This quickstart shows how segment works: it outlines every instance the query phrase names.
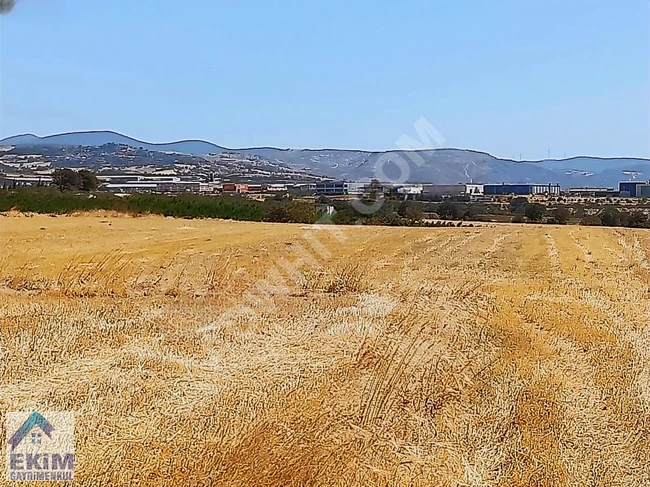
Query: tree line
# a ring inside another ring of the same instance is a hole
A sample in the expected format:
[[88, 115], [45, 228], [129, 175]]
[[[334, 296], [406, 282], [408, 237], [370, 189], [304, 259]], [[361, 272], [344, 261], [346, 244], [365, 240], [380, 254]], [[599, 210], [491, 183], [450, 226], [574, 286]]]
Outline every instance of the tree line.
[[[501, 221], [564, 224], [571, 222], [589, 225], [622, 226], [650, 229], [650, 218], [641, 210], [626, 212], [609, 205], [603, 208], [570, 208], [563, 205], [552, 207], [530, 201], [524, 197], [512, 197], [505, 208], [500, 204], [447, 200], [438, 203], [415, 201], [384, 200], [374, 212], [358, 211], [359, 205], [349, 201], [320, 197], [314, 202], [294, 198], [288, 194], [279, 194], [264, 201], [256, 201], [240, 195], [224, 195], [214, 196], [193, 194], [169, 195], [136, 193], [123, 197], [90, 189], [97, 184], [94, 176], [75, 171], [63, 170], [54, 177], [56, 187], [14, 188], [0, 190], [0, 211], [18, 210], [26, 212], [62, 214], [78, 211], [110, 210], [135, 214], [158, 214], [166, 216], [189, 218], [212, 218], [289, 223], [314, 223], [320, 220], [325, 209], [330, 206], [336, 211], [327, 220], [337, 224], [356, 224], [402, 226], [441, 226], [440, 220], [446, 221], [445, 226], [475, 221]], [[359, 203], [369, 208], [378, 201], [370, 195], [361, 199]]]
[[212, 196], [185, 194], [174, 196], [154, 194], [132, 194], [125, 197], [119, 197], [110, 193], [87, 193], [80, 191], [60, 191], [54, 188], [19, 188], [0, 190], [0, 211], [4, 212], [12, 210], [27, 212], [51, 214], [65, 214], [78, 211], [109, 210], [133, 214], [157, 214], [174, 217], [193, 218], [216, 218], [252, 221], [269, 221], [307, 223], [315, 223], [318, 217], [313, 204], [287, 200], [278, 202], [273, 200], [261, 202], [236, 195]]

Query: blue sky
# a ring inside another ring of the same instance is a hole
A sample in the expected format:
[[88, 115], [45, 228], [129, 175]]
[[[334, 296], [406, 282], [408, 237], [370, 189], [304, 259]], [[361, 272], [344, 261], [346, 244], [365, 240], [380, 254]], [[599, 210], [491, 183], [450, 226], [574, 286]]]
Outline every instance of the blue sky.
[[83, 129], [111, 129], [152, 143], [197, 137], [230, 147], [257, 146], [392, 149], [403, 134], [417, 138], [413, 124], [423, 116], [446, 138], [445, 146], [485, 150], [498, 156], [533, 159], [568, 154], [650, 156], [650, 4], [647, 0], [505, 1], [471, 0], [447, 1], [341, 1], [83, 0], [19, 0], [13, 12], [0, 18], [0, 136], [29, 132], [41, 135]]

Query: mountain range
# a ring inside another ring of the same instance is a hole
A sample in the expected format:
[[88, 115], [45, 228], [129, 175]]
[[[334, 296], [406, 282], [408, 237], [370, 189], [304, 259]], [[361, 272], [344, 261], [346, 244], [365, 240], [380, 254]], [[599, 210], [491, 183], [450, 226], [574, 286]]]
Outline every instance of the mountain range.
[[[294, 169], [335, 178], [354, 180], [365, 180], [374, 178], [394, 180], [404, 175], [399, 168], [408, 165], [407, 180], [411, 182], [430, 182], [442, 184], [451, 184], [470, 181], [487, 183], [514, 182], [559, 183], [564, 187], [577, 186], [616, 186], [618, 181], [633, 178], [650, 179], [650, 158], [604, 158], [584, 156], [558, 160], [518, 161], [497, 158], [487, 153], [473, 150], [447, 148], [411, 151], [376, 151], [329, 149], [285, 149], [270, 147], [259, 147], [232, 149], [201, 140], [186, 140], [161, 144], [144, 142], [112, 131], [87, 131], [59, 134], [43, 137], [30, 134], [14, 136], [0, 140], [0, 146], [62, 147], [71, 146], [101, 146], [107, 144], [120, 144], [151, 151], [169, 152], [198, 156], [228, 152], [257, 156], [270, 161], [275, 161]], [[383, 169], [377, 173], [378, 165]]]

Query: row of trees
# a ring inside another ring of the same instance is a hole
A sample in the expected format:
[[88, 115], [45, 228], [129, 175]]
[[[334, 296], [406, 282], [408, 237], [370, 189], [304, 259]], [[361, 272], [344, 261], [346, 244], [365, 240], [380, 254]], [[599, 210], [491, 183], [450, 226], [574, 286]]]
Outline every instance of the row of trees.
[[0, 211], [18, 210], [26, 212], [60, 214], [70, 213], [75, 211], [110, 210], [136, 214], [159, 214], [167, 216], [191, 218], [217, 218], [254, 221], [313, 223], [319, 219], [314, 205], [287, 199], [280, 201], [270, 200], [261, 202], [238, 196], [206, 196], [189, 194], [176, 196], [152, 194], [133, 194], [123, 198], [107, 193], [98, 193], [91, 195], [69, 191], [58, 191], [52, 188], [20, 188], [22, 189], [0, 191]]
[[[20, 188], [0, 191], [0, 212], [15, 209], [28, 212], [62, 214], [77, 211], [100, 210], [111, 210], [141, 214], [149, 213], [188, 218], [213, 218], [290, 223], [315, 223], [321, 217], [313, 203], [293, 199], [288, 195], [281, 195], [262, 202], [239, 196], [207, 196], [191, 194], [172, 196], [153, 194], [134, 194], [121, 198], [109, 193], [84, 194], [94, 186], [93, 179], [82, 171], [63, 172], [56, 177], [57, 186], [78, 189], [78, 191], [58, 191], [52, 188]], [[627, 212], [611, 207], [586, 215], [583, 207], [573, 211], [563, 205], [550, 210], [542, 204], [529, 202], [526, 198], [513, 198], [508, 207], [502, 208], [496, 205], [447, 201], [440, 203], [386, 200], [373, 212], [358, 211], [356, 206], [348, 201], [321, 199], [317, 202], [333, 206], [335, 211], [330, 221], [339, 224], [362, 224], [404, 226], [432, 226], [431, 219], [438, 218], [449, 221], [491, 221], [496, 218], [503, 221], [566, 224], [572, 219], [586, 225], [624, 226], [650, 229], [650, 219], [642, 210]], [[360, 203], [369, 207], [377, 202], [370, 197]]]
[[318, 220], [319, 215], [317, 213], [314, 205], [307, 203], [287, 200], [282, 201], [272, 200], [265, 202], [265, 208], [264, 221], [270, 222], [289, 223], [305, 223], [309, 224], [314, 223]]
[[[491, 221], [498, 214], [501, 218], [509, 216], [514, 222], [540, 222], [547, 221], [553, 223], [566, 224], [572, 216], [571, 212], [565, 207], [558, 207], [549, 214], [545, 206], [537, 203], [528, 203], [525, 198], [520, 201], [515, 201], [511, 208], [504, 211], [496, 205], [477, 203], [463, 203], [450, 200], [446, 200], [439, 204], [408, 200], [404, 201], [385, 200], [378, 210], [367, 214], [357, 211], [350, 202], [333, 200], [319, 200], [335, 206], [336, 214], [333, 219], [334, 223], [347, 224], [358, 223], [384, 225], [407, 225], [412, 226], [425, 225], [427, 219], [438, 219], [454, 221]], [[375, 201], [368, 199], [361, 204], [370, 205]]]
[[650, 217], [644, 212], [639, 210], [628, 212], [623, 212], [615, 208], [607, 208], [598, 214], [584, 216], [581, 220], [580, 224], [588, 225], [619, 226], [637, 228], [650, 228]]

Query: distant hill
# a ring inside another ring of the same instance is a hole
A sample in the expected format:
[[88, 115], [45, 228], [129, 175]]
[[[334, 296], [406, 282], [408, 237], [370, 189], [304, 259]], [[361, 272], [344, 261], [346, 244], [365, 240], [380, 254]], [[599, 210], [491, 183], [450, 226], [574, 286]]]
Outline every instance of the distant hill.
[[104, 175], [126, 174], [133, 175], [155, 174], [183, 176], [206, 180], [214, 176], [220, 179], [257, 183], [275, 183], [320, 181], [322, 176], [298, 170], [276, 161], [270, 161], [258, 156], [223, 152], [219, 154], [193, 155], [170, 151], [156, 151], [123, 144], [109, 143], [99, 146], [80, 146], [36, 145], [21, 144], [0, 147], [0, 172], [25, 175], [46, 175], [58, 168], [85, 168]]
[[202, 140], [187, 140], [169, 143], [156, 144], [144, 142], [112, 131], [87, 131], [85, 132], [72, 132], [41, 137], [31, 134], [18, 135], [0, 140], [0, 145], [80, 146], [101, 146], [109, 143], [127, 145], [132, 147], [155, 151], [171, 151], [194, 155], [199, 155], [224, 152], [226, 149], [217, 145]]
[[99, 146], [109, 143], [126, 145], [147, 150], [174, 152], [196, 156], [234, 152], [247, 155], [255, 155], [271, 161], [281, 162], [293, 168], [331, 177], [355, 180], [370, 179], [382, 174], [377, 172], [378, 162], [383, 161], [382, 167], [385, 178], [396, 179], [401, 175], [397, 163], [402, 158], [409, 166], [408, 182], [431, 182], [445, 184], [471, 181], [480, 182], [521, 182], [560, 183], [563, 187], [576, 186], [616, 186], [618, 181], [628, 179], [630, 171], [636, 173], [639, 179], [650, 179], [650, 159], [636, 158], [611, 158], [581, 157], [559, 160], [529, 161], [516, 161], [497, 158], [485, 152], [459, 149], [441, 149], [415, 151], [423, 163], [419, 166], [411, 161], [411, 153], [400, 151], [374, 152], [370, 151], [327, 149], [285, 149], [266, 147], [231, 149], [201, 140], [188, 140], [159, 144], [147, 143], [115, 132], [106, 131], [76, 132], [40, 137], [30, 134], [9, 137], [0, 141], [0, 145], [27, 146]]

